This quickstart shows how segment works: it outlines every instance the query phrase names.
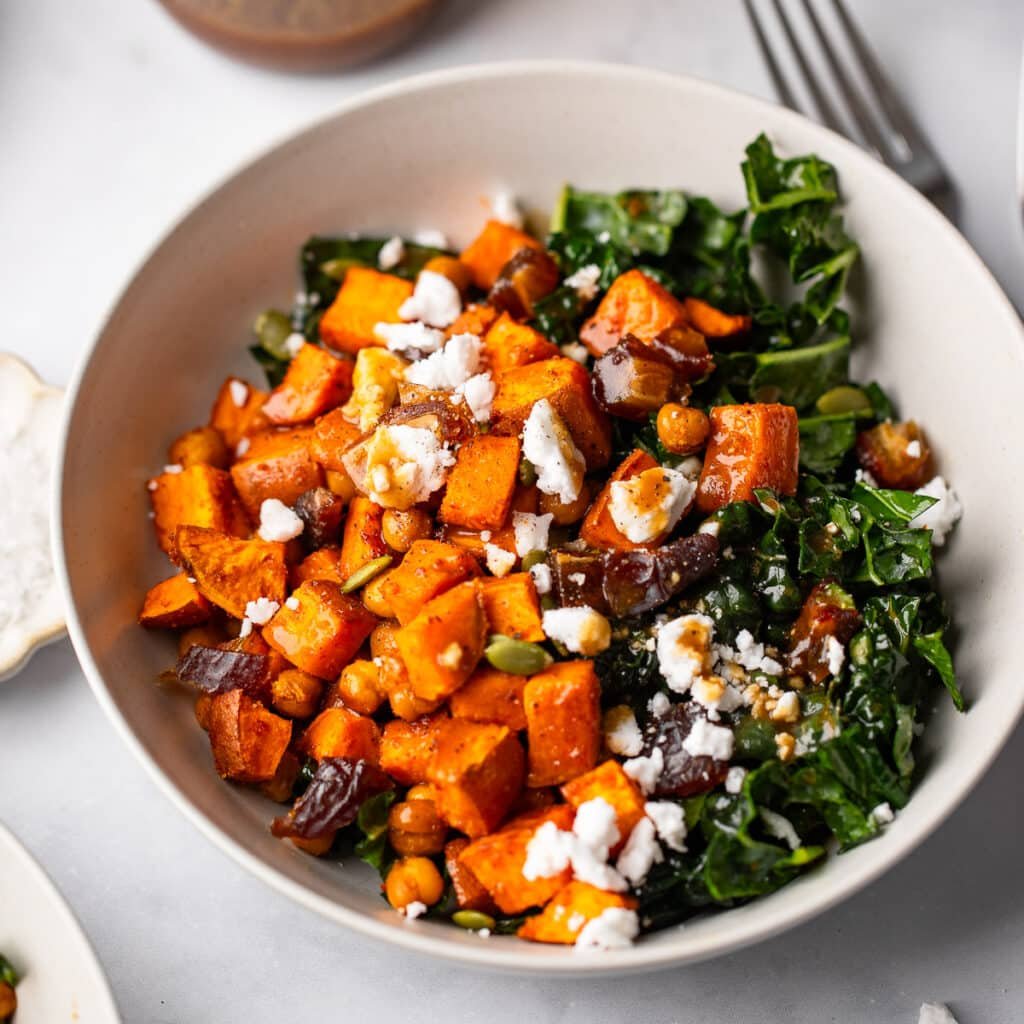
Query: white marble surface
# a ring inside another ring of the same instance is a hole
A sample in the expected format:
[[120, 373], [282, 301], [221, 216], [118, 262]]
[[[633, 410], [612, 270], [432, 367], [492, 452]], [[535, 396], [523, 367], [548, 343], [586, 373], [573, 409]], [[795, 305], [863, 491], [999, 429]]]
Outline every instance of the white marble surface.
[[[0, 814], [40, 858], [76, 907], [104, 962], [128, 1023], [367, 1019], [387, 1024], [410, 1019], [569, 1022], [870, 1022], [912, 1024], [923, 999], [950, 1001], [962, 1024], [1007, 1024], [1024, 1019], [1024, 892], [1019, 853], [1024, 837], [1019, 793], [1024, 767], [1024, 733], [1021, 729], [978, 790], [943, 829], [890, 875], [828, 915], [769, 943], [709, 964], [627, 980], [544, 982], [467, 972], [365, 943], [297, 907], [257, 882], [208, 844], [157, 791], [100, 713], [65, 641], [40, 653], [20, 677], [0, 686]], [[29, 358], [51, 382], [61, 384], [135, 264], [185, 207], [248, 156], [368, 85], [427, 68], [516, 57], [580, 57], [638, 63], [696, 74], [763, 95], [771, 94], [738, 0], [638, 0], [617, 4], [578, 0], [453, 0], [429, 32], [402, 53], [349, 75], [308, 78], [275, 75], [228, 62], [183, 34], [151, 0], [6, 0], [0, 7], [0, 291], [4, 347]], [[943, 156], [962, 193], [962, 228], [1020, 307], [1024, 308], [1020, 222], [1013, 204], [1014, 109], [1024, 10], [1016, 0], [851, 0], [855, 11]]]

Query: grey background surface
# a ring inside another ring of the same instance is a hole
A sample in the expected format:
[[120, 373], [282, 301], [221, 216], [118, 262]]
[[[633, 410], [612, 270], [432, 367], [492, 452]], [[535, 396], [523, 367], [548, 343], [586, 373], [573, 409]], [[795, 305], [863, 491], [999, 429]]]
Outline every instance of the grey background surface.
[[[19, 678], [0, 685], [0, 815], [42, 861], [77, 910], [109, 974], [126, 1021], [136, 1024], [364, 1019], [387, 1024], [400, 1021], [674, 1022], [914, 1022], [922, 1000], [949, 1001], [962, 1024], [1007, 1024], [1024, 1019], [1024, 873], [1021, 869], [1024, 730], [1018, 732], [982, 784], [942, 829], [889, 875], [824, 917], [776, 939], [713, 963], [629, 979], [545, 982], [465, 971], [368, 943], [299, 908], [245, 874], [197, 833], [153, 786], [99, 711], [65, 640], [41, 652]], [[581, 0], [453, 0], [427, 33], [401, 53], [342, 77], [285, 77], [230, 63], [184, 34], [149, 0], [8, 0], [0, 6], [0, 292], [4, 347], [25, 356], [52, 382], [62, 384], [134, 265], [189, 203], [248, 156], [368, 85], [429, 68], [515, 57], [577, 57], [628, 62], [691, 73], [762, 95], [772, 95], [738, 0], [638, 0], [618, 4]], [[853, 9], [951, 170], [961, 193], [961, 227], [1019, 306], [1024, 309], [1024, 249], [1013, 199], [1014, 124], [1024, 8], [1017, 0], [852, 0]]]

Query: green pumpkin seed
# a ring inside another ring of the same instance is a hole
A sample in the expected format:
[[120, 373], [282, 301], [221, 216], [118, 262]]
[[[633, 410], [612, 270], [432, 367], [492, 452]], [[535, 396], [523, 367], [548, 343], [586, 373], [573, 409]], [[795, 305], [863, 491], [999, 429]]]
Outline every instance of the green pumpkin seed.
[[545, 550], [536, 549], [527, 553], [521, 560], [521, 570], [524, 572], [528, 571], [536, 565], [546, 562], [547, 554]]
[[519, 467], [519, 480], [522, 486], [527, 487], [533, 486], [536, 482], [537, 478], [536, 470], [532, 462], [522, 457]]
[[286, 345], [286, 340], [293, 332], [291, 321], [286, 314], [278, 310], [271, 309], [259, 314], [254, 323], [253, 328], [262, 348], [276, 359], [284, 361], [290, 360], [291, 356]]
[[393, 558], [389, 555], [385, 555], [365, 563], [352, 573], [341, 586], [342, 593], [348, 594], [364, 586], [378, 576], [392, 564]]
[[552, 664], [554, 658], [538, 644], [515, 639], [504, 635], [493, 635], [484, 653], [487, 660], [491, 666], [501, 671], [517, 675], [532, 675], [542, 671]]
[[344, 278], [348, 269], [354, 266], [366, 266], [364, 262], [357, 259], [349, 258], [336, 258], [323, 262], [319, 268], [324, 275], [336, 281], [341, 282]]
[[451, 920], [458, 926], [465, 929], [474, 931], [483, 929], [492, 930], [495, 926], [495, 920], [491, 916], [477, 910], [460, 910], [452, 914]]
[[873, 407], [870, 399], [861, 389], [847, 385], [841, 385], [828, 390], [818, 398], [815, 404], [818, 411], [824, 415], [833, 415], [845, 413], [864, 414], [873, 414]]

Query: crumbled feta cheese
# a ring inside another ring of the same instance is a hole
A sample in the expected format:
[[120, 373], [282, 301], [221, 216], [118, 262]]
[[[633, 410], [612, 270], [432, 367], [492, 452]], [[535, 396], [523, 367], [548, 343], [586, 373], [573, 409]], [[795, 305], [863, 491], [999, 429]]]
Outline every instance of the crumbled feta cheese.
[[961, 503], [955, 491], [946, 484], [941, 474], [916, 490], [916, 494], [938, 499], [936, 503], [913, 519], [914, 527], [925, 527], [932, 530], [932, 543], [937, 546], [943, 545], [947, 536], [962, 516], [963, 510]]
[[433, 327], [442, 328], [450, 326], [459, 315], [462, 309], [462, 301], [458, 289], [448, 277], [434, 271], [424, 270], [418, 274], [413, 294], [403, 302], [399, 308], [399, 316], [406, 321], [419, 320]]
[[258, 533], [262, 540], [270, 542], [286, 542], [298, 536], [303, 532], [304, 526], [303, 520], [289, 507], [279, 500], [271, 498], [263, 501], [260, 508], [260, 522]]
[[475, 933], [479, 936], [485, 938], [489, 938], [491, 934], [491, 930], [487, 927], [483, 928], [477, 929]]
[[306, 344], [306, 339], [301, 333], [293, 332], [285, 339], [284, 346], [286, 352], [292, 358], [296, 357]]
[[704, 707], [708, 712], [708, 718], [713, 721], [718, 721], [721, 712], [729, 713], [740, 707], [743, 701], [741, 692], [718, 676], [710, 675], [696, 677], [689, 688], [694, 701]]
[[301, 606], [299, 601], [296, 597], [292, 596], [287, 598], [285, 602], [285, 606], [290, 610], [297, 610]]
[[845, 659], [845, 650], [842, 643], [834, 636], [829, 634], [825, 642], [825, 652], [827, 660], [829, 675], [836, 676], [841, 672]]
[[491, 198], [490, 205], [492, 218], [517, 229], [523, 229], [523, 217], [515, 197], [507, 191], [500, 191]]
[[713, 622], [709, 617], [698, 614], [688, 614], [665, 623], [658, 629], [656, 641], [659, 667], [671, 690], [682, 694], [689, 690], [694, 680], [708, 668], [708, 654], [713, 633]]
[[609, 491], [608, 511], [617, 529], [633, 543], [642, 544], [650, 542], [672, 530], [690, 504], [696, 492], [696, 484], [674, 469], [654, 467], [627, 479], [612, 482]]
[[667, 695], [662, 692], [657, 692], [648, 702], [647, 708], [650, 714], [656, 717], [663, 717], [671, 707], [671, 702]]
[[460, 645], [457, 641], [453, 641], [436, 655], [436, 661], [438, 665], [445, 669], [454, 670], [458, 668], [462, 662], [463, 653]]
[[157, 490], [159, 486], [157, 480], [151, 479], [147, 484], [147, 489], [149, 492], [153, 492]]
[[429, 248], [448, 249], [448, 240], [445, 234], [437, 229], [422, 229], [414, 233], [413, 240], [416, 244]]
[[683, 459], [675, 468], [689, 479], [695, 481], [699, 480], [703, 469], [703, 460], [699, 457], [695, 455]]
[[790, 821], [782, 815], [767, 808], [760, 808], [759, 812], [767, 832], [774, 837], [785, 842], [791, 851], [800, 848], [801, 841], [795, 829]]
[[586, 574], [581, 572], [576, 572], [574, 573], [570, 573], [567, 578], [569, 582], [577, 586], [583, 586], [586, 582]]
[[563, 284], [576, 290], [581, 299], [588, 302], [596, 296], [601, 275], [601, 268], [596, 264], [586, 264], [564, 280]]
[[492, 530], [482, 530], [479, 535], [481, 541], [488, 544], [492, 539]]
[[710, 520], [701, 523], [698, 527], [697, 532], [699, 533], [711, 535], [717, 538], [720, 531], [720, 523], [717, 521]]
[[603, 727], [605, 746], [614, 754], [629, 757], [639, 755], [643, 746], [643, 737], [632, 709], [625, 705], [619, 705], [609, 709], [603, 716]]
[[771, 721], [791, 724], [797, 722], [800, 716], [800, 702], [796, 691], [787, 691], [778, 698], [775, 708], [770, 712]]
[[664, 861], [664, 856], [656, 838], [656, 828], [654, 822], [648, 818], [644, 818], [634, 826], [616, 862], [616, 868], [634, 887], [642, 884], [653, 865]]
[[528, 843], [522, 874], [528, 880], [551, 877], [572, 866], [574, 878], [611, 891], [621, 891], [628, 887], [625, 879], [606, 862], [610, 850], [620, 838], [615, 809], [600, 797], [585, 802], [578, 807], [572, 832], [560, 831], [553, 822], [546, 822], [538, 828]]
[[251, 440], [247, 437], [242, 437], [236, 445], [235, 452], [236, 458], [241, 458], [247, 453], [251, 445]]
[[243, 408], [248, 400], [249, 390], [248, 386], [240, 380], [232, 379], [229, 384], [229, 391], [232, 402], [238, 408]]
[[725, 788], [728, 793], [733, 794], [737, 794], [741, 792], [745, 778], [748, 770], [740, 766], [732, 766], [728, 771], [725, 782]]
[[245, 618], [255, 625], [265, 625], [279, 609], [279, 603], [273, 600], [264, 597], [260, 597], [253, 601], [249, 601], [245, 608]]
[[[782, 675], [783, 667], [776, 661], [766, 656], [764, 645], [755, 641], [754, 636], [745, 628], [736, 635], [736, 650], [733, 658], [725, 658], [721, 660], [734, 660], [742, 667], [748, 671], [760, 671], [770, 675]], [[724, 647], [719, 650], [728, 651]]]
[[550, 526], [553, 519], [553, 512], [542, 515], [535, 515], [531, 513], [513, 512], [513, 526], [516, 550], [520, 557], [524, 557], [532, 551], [537, 550], [543, 551], [547, 549]]
[[602, 855], [602, 859], [606, 859], [610, 850], [621, 838], [617, 823], [617, 814], [614, 807], [607, 801], [600, 797], [596, 797], [580, 804], [577, 808], [572, 829], [573, 834], [596, 855]]
[[411, 920], [419, 917], [426, 913], [428, 908], [426, 904], [420, 901], [412, 901], [399, 910], [406, 918]]
[[692, 757], [706, 756], [719, 761], [727, 761], [732, 757], [734, 746], [734, 736], [729, 728], [716, 725], [703, 719], [697, 719], [683, 743], [683, 747]]
[[469, 407], [477, 423], [486, 423], [490, 419], [493, 400], [496, 393], [496, 386], [490, 371], [471, 376], [466, 382], [455, 389], [457, 395], [461, 396]]
[[877, 824], [882, 825], [891, 823], [895, 817], [893, 810], [888, 802], [883, 802], [871, 810], [869, 817]]
[[555, 876], [569, 867], [572, 844], [572, 834], [559, 829], [555, 823], [549, 821], [541, 825], [534, 833], [526, 846], [526, 855], [522, 871], [523, 877], [529, 881]]
[[405, 254], [404, 242], [400, 236], [391, 236], [381, 247], [378, 253], [377, 263], [380, 270], [389, 270], [401, 263]]
[[585, 346], [577, 342], [571, 342], [560, 346], [560, 351], [563, 356], [581, 364], [585, 364], [588, 358], [589, 353]]
[[479, 372], [481, 363], [481, 340], [476, 335], [465, 333], [452, 336], [443, 347], [426, 358], [412, 364], [405, 370], [406, 381], [436, 390], [451, 390], [462, 385]]
[[576, 446], [568, 429], [547, 398], [535, 403], [523, 428], [523, 456], [533, 464], [537, 472], [537, 486], [544, 494], [557, 495], [562, 502], [567, 504], [576, 500], [580, 493], [586, 468], [584, 457]]
[[606, 617], [589, 606], [576, 606], [543, 611], [542, 628], [549, 638], [562, 644], [571, 652], [590, 657], [607, 649], [611, 642], [611, 625]]
[[445, 483], [448, 471], [455, 462], [455, 457], [448, 447], [441, 443], [434, 432], [428, 428], [399, 424], [379, 426], [365, 445], [365, 480], [360, 486], [372, 501], [387, 508], [408, 509], [413, 505], [426, 500]]
[[878, 488], [878, 482], [868, 470], [859, 468], [855, 470], [855, 481], [873, 488]]
[[552, 588], [552, 573], [550, 567], [545, 563], [538, 563], [530, 568], [530, 572], [536, 589], [538, 594], [542, 596], [549, 593]]
[[628, 948], [639, 932], [639, 919], [636, 911], [615, 907], [608, 907], [599, 916], [587, 922], [578, 935], [574, 946], [574, 950], [610, 950]]
[[244, 617], [242, 620], [238, 636], [243, 639], [249, 636], [253, 630], [253, 622], [248, 617]]
[[184, 467], [178, 463], [165, 465], [163, 468], [163, 473], [173, 475], [182, 473]]
[[413, 351], [430, 354], [436, 352], [444, 343], [444, 332], [419, 322], [401, 323], [378, 322], [374, 325], [373, 332], [376, 337], [385, 342], [386, 347], [392, 351]]
[[905, 452], [908, 457], [916, 459], [921, 457], [922, 453], [921, 445], [919, 440], [913, 439], [906, 445]]
[[606, 230], [602, 230], [597, 236], [597, 241], [602, 244], [606, 244], [611, 240], [611, 236], [610, 232]]
[[[957, 1024], [956, 1020], [946, 1004], [936, 1003], [923, 1003], [920, 1009], [918, 1024]], [[579, 937], [577, 937], [577, 945], [579, 942]]]
[[516, 554], [492, 543], [485, 543], [486, 564], [489, 572], [498, 577], [502, 577], [508, 574], [516, 563]]
[[660, 748], [655, 747], [650, 755], [632, 758], [624, 762], [622, 767], [626, 774], [635, 781], [644, 793], [648, 794], [654, 791], [664, 769], [664, 754]]
[[682, 805], [671, 801], [645, 802], [645, 813], [655, 826], [659, 839], [669, 848], [678, 852], [684, 852], [686, 848], [684, 841], [687, 833], [685, 815]]

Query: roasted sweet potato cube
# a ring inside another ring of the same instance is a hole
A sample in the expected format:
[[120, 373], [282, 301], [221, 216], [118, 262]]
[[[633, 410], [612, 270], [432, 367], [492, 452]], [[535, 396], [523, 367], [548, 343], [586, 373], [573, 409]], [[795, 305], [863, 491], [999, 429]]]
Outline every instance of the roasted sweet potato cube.
[[611, 450], [610, 424], [607, 416], [598, 406], [593, 396], [590, 375], [584, 367], [570, 359], [559, 357], [509, 369], [501, 375], [492, 407], [492, 433], [519, 437], [535, 403], [546, 398], [570, 430], [574, 442], [586, 459], [588, 472], [607, 465]]
[[429, 769], [441, 734], [451, 721], [447, 715], [439, 713], [422, 717], [410, 722], [397, 719], [387, 722], [382, 731], [380, 750], [380, 767], [402, 785], [417, 785], [428, 780]]
[[645, 815], [645, 797], [636, 782], [628, 776], [618, 761], [608, 760], [590, 771], [577, 777], [562, 787], [561, 791], [566, 800], [575, 808], [589, 800], [597, 798], [603, 799], [615, 809], [621, 839], [617, 848], [623, 845], [634, 827]]
[[859, 434], [856, 447], [857, 456], [862, 468], [868, 471], [882, 487], [916, 491], [933, 476], [933, 463], [931, 450], [919, 426], [913, 420], [902, 423], [883, 422]]
[[470, 844], [471, 840], [464, 838], [457, 838], [446, 843], [444, 849], [445, 868], [451, 880], [457, 904], [460, 909], [471, 909], [494, 915], [499, 910], [487, 891], [475, 877], [469, 867], [461, 862], [461, 855]]
[[280, 425], [292, 425], [305, 423], [339, 406], [347, 400], [352, 391], [353, 361], [346, 359], [340, 359], [316, 345], [306, 344], [294, 356], [281, 383], [271, 394], [264, 407], [264, 413], [271, 422]]
[[384, 596], [394, 610], [396, 616], [403, 625], [412, 621], [427, 602], [455, 586], [480, 574], [480, 569], [475, 559], [467, 552], [452, 544], [424, 539], [413, 542], [399, 566], [389, 574], [384, 590]]
[[449, 590], [428, 602], [416, 616], [397, 632], [396, 641], [402, 659], [409, 673], [411, 689], [416, 696], [428, 701], [443, 700], [455, 691], [469, 678], [483, 654], [487, 632], [487, 624], [478, 582], [471, 580]]
[[272, 647], [299, 668], [321, 679], [334, 679], [355, 655], [378, 621], [357, 599], [342, 593], [340, 585], [328, 580], [310, 580], [301, 585], [290, 595], [297, 607], [282, 606], [262, 630], [263, 637]]
[[522, 788], [525, 760], [522, 748], [514, 732], [503, 726], [454, 719], [441, 731], [427, 777], [437, 788], [437, 807], [440, 817], [452, 827], [473, 838], [485, 835], [497, 828]]
[[590, 770], [596, 763], [601, 744], [600, 721], [600, 684], [589, 659], [556, 663], [542, 673], [530, 677], [524, 690], [524, 704], [527, 720], [529, 755], [528, 786], [535, 787], [564, 783]]
[[753, 319], [748, 315], [725, 313], [701, 299], [692, 296], [684, 298], [684, 306], [687, 319], [694, 328], [706, 337], [717, 338], [728, 338], [750, 331]]
[[188, 467], [199, 464], [208, 465], [220, 469], [226, 469], [232, 460], [233, 454], [229, 449], [221, 433], [213, 427], [203, 426], [188, 431], [176, 438], [168, 450], [168, 463]]
[[262, 782], [273, 778], [290, 742], [292, 729], [292, 722], [273, 713], [238, 689], [215, 695], [204, 713], [216, 770], [224, 778], [240, 782]]
[[248, 524], [239, 502], [229, 473], [209, 465], [196, 464], [176, 472], [164, 472], [149, 481], [148, 488], [153, 512], [154, 526], [159, 545], [170, 558], [176, 561], [175, 535], [178, 526], [189, 525], [206, 527], [236, 536], [245, 536], [248, 532]]
[[482, 595], [489, 632], [532, 642], [538, 642], [546, 639], [541, 624], [541, 615], [538, 596], [532, 576], [527, 572], [511, 574], [502, 578], [486, 577], [481, 582]]
[[598, 917], [607, 909], [616, 908], [635, 910], [638, 904], [636, 899], [627, 895], [603, 890], [584, 882], [572, 881], [558, 892], [544, 908], [540, 914], [528, 918], [516, 933], [520, 938], [538, 942], [573, 945], [585, 925]]
[[384, 509], [365, 497], [357, 496], [350, 501], [342, 535], [342, 542], [337, 571], [343, 581], [368, 562], [388, 554], [389, 550], [382, 537], [381, 528]]
[[477, 237], [460, 255], [460, 260], [470, 268], [474, 285], [484, 290], [489, 290], [497, 279], [503, 267], [520, 248], [544, 249], [541, 242], [524, 232], [500, 221], [490, 219]]
[[341, 409], [334, 409], [321, 417], [314, 425], [310, 441], [310, 448], [313, 458], [327, 471], [348, 473], [341, 458], [347, 450], [360, 440], [362, 435], [358, 427], [346, 419]]
[[471, 303], [463, 308], [461, 313], [445, 332], [448, 337], [463, 333], [470, 333], [483, 338], [499, 316], [498, 311], [485, 303]]
[[270, 424], [263, 412], [263, 406], [268, 397], [268, 393], [239, 378], [228, 376], [218, 393], [210, 414], [209, 426], [217, 429], [230, 449], [234, 451], [242, 438], [251, 436], [268, 428]]
[[310, 449], [311, 427], [266, 431], [251, 438], [250, 446], [245, 453], [231, 468], [231, 477], [247, 514], [254, 523], [259, 523], [262, 501], [273, 498], [291, 506], [305, 491], [324, 485], [323, 471], [313, 458]]
[[607, 550], [634, 550], [638, 548], [651, 546], [632, 542], [616, 528], [609, 509], [612, 482], [629, 479], [649, 469], [657, 468], [658, 463], [650, 454], [641, 449], [635, 449], [623, 461], [612, 474], [589, 509], [581, 525], [580, 536], [592, 547]]
[[599, 356], [618, 343], [624, 335], [631, 334], [643, 341], [651, 341], [666, 328], [688, 323], [684, 305], [660, 284], [639, 270], [633, 269], [620, 275], [610, 286], [592, 317], [580, 329], [580, 339], [594, 356]]
[[180, 573], [155, 585], [147, 593], [139, 618], [140, 625], [150, 628], [172, 629], [199, 625], [208, 622], [212, 612], [211, 605], [185, 573]]
[[450, 471], [445, 495], [439, 510], [439, 518], [445, 523], [474, 530], [497, 530], [505, 524], [518, 478], [520, 455], [520, 442], [518, 437], [484, 434], [471, 439], [459, 448], [455, 464]]
[[324, 710], [309, 724], [302, 737], [301, 748], [305, 753], [317, 760], [334, 757], [368, 761], [376, 765], [380, 759], [381, 732], [373, 719], [342, 707], [332, 707]]
[[504, 914], [518, 914], [532, 907], [543, 905], [571, 880], [572, 872], [568, 866], [563, 872], [550, 877], [527, 880], [523, 875], [527, 846], [538, 828], [547, 821], [552, 821], [561, 830], [571, 830], [574, 810], [564, 804], [512, 820], [496, 833], [477, 839], [466, 847], [459, 857], [459, 863], [467, 868], [488, 893]]
[[558, 348], [538, 331], [524, 324], [520, 324], [511, 318], [508, 313], [503, 313], [491, 326], [483, 340], [483, 349], [491, 370], [495, 377], [510, 368], [557, 357], [559, 353]]
[[833, 674], [830, 668], [832, 650], [835, 642], [845, 647], [859, 627], [861, 617], [850, 595], [835, 582], [824, 581], [815, 585], [807, 596], [800, 613], [790, 632], [790, 649], [788, 653], [787, 667], [790, 672], [807, 677], [814, 684], [823, 682]]
[[489, 666], [480, 666], [466, 683], [449, 698], [449, 706], [453, 717], [478, 722], [501, 724], [513, 730], [518, 731], [526, 728], [526, 719], [523, 707], [523, 692], [526, 682], [525, 677], [502, 672]]
[[384, 345], [373, 332], [377, 322], [400, 322], [399, 307], [413, 292], [413, 282], [369, 268], [355, 266], [349, 269], [334, 301], [322, 316], [320, 323], [320, 337], [327, 345], [336, 350], [354, 354], [364, 347]]
[[204, 597], [236, 618], [243, 619], [247, 602], [262, 597], [281, 603], [285, 600], [287, 575], [284, 545], [260, 540], [242, 540], [209, 528], [187, 525], [178, 527], [175, 542], [182, 561], [195, 581], [197, 588]]
[[794, 495], [798, 482], [799, 439], [797, 413], [793, 407], [777, 404], [749, 404], [715, 407], [710, 410], [711, 432], [697, 494], [697, 506], [703, 512], [710, 513], [734, 501], [752, 501], [755, 488], [768, 488], [782, 495]]
[[340, 547], [334, 546], [326, 546], [313, 552], [296, 565], [292, 566], [289, 572], [289, 587], [294, 589], [307, 580], [320, 579], [332, 580], [337, 583], [344, 583], [347, 577], [341, 575], [339, 564]]

